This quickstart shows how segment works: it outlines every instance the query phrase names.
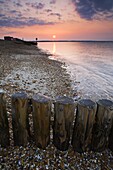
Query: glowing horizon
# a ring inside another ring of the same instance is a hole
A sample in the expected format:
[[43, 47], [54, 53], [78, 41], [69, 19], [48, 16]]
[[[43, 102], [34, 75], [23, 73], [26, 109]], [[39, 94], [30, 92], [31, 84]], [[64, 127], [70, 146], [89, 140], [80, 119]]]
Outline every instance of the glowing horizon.
[[108, 0], [101, 0], [98, 2], [95, 0], [90, 1], [86, 0], [66, 0], [62, 1], [58, 0], [39, 0], [39, 3], [35, 0], [32, 1], [28, 0], [23, 1], [21, 0], [0, 0], [0, 38], [3, 38], [5, 36], [11, 36], [21, 38], [28, 40], [33, 40], [37, 38], [40, 39], [45, 39], [52, 40], [54, 35], [56, 36], [55, 40], [60, 40], [64, 39], [71, 40], [69, 39], [82, 40], [113, 40], [113, 2], [112, 0], [106, 1]]

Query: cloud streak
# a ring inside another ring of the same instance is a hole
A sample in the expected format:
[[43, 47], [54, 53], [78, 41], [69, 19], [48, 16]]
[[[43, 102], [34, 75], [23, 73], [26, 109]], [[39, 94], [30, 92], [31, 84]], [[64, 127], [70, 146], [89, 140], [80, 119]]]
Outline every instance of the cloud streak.
[[61, 14], [59, 13], [50, 13], [49, 15], [53, 16], [57, 16], [60, 21], [61, 18]]
[[48, 13], [53, 12], [51, 11], [53, 10], [49, 9], [44, 10]]
[[27, 3], [25, 4], [35, 9], [41, 10], [42, 9], [45, 7], [45, 4], [41, 3]]
[[26, 26], [41, 25], [39, 26], [48, 25], [53, 25], [56, 23], [52, 22], [47, 22], [43, 20], [41, 20], [34, 18], [25, 18], [20, 20], [20, 18], [13, 18], [5, 17], [4, 19], [0, 19], [0, 27], [22, 27]]
[[18, 2], [16, 3], [14, 2], [17, 7], [22, 7], [22, 4]]
[[4, 4], [4, 1], [0, 0], [0, 4]]
[[50, 3], [51, 4], [55, 4], [56, 2], [56, 0], [51, 0]]
[[[52, 11], [51, 9], [47, 9], [43, 10], [43, 9], [45, 6], [45, 4], [40, 2], [29, 2], [23, 3], [23, 7], [21, 9], [22, 2], [20, 1], [10, 1], [6, 7], [5, 6], [6, 2], [1, 9], [0, 18], [0, 28], [3, 27], [15, 27], [13, 28], [19, 27], [32, 26], [37, 25], [41, 26], [46, 25], [53, 25], [57, 22], [56, 21], [52, 21], [44, 19], [42, 18], [44, 17], [39, 17], [36, 13], [34, 16], [28, 11], [32, 10], [31, 11], [39, 10], [45, 12], [46, 16], [48, 14], [46, 13], [51, 13]], [[0, 0], [0, 2], [4, 2], [1, 0]], [[56, 15], [59, 17], [60, 17], [60, 15]], [[45, 16], [44, 18], [46, 18]], [[11, 7], [13, 8], [10, 8]]]
[[[73, 4], [75, 5], [75, 9], [80, 16], [80, 17], [85, 19], [88, 20], [93, 20], [96, 15], [98, 15], [99, 17], [100, 13], [102, 17], [102, 14], [106, 15], [106, 17], [109, 12], [113, 13], [113, 0], [72, 0]], [[111, 17], [113, 18], [112, 14]]]

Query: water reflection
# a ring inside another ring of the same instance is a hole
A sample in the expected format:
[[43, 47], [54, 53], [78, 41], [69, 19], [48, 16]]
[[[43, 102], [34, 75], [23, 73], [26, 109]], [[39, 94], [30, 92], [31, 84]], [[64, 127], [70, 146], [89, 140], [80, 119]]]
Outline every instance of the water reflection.
[[[61, 61], [62, 60], [68, 65], [67, 70], [68, 70], [70, 74], [72, 79], [72, 83], [75, 89], [77, 88], [77, 91], [80, 92], [81, 96], [85, 97], [91, 97], [92, 100], [103, 98], [111, 98], [113, 99], [113, 71], [113, 43], [103, 42], [104, 43], [98, 42], [68, 42], [64, 43], [58, 42], [50, 42], [48, 43], [42, 43], [41, 42], [40, 47], [47, 50], [53, 54], [52, 59], [57, 59]], [[76, 82], [80, 82], [80, 83], [76, 85], [75, 81]], [[57, 52], [56, 50], [57, 47]]]
[[56, 43], [54, 41], [53, 46], [52, 53], [55, 54], [56, 52]]

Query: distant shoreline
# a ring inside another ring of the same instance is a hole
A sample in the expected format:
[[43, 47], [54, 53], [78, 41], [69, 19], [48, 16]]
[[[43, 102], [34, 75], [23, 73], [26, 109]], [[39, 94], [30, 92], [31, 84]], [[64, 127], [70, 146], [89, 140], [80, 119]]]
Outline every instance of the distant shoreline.
[[107, 42], [112, 42], [113, 44], [113, 41], [105, 41], [99, 40], [101, 41], [97, 40], [99, 41], [95, 40], [37, 40], [37, 42], [102, 42], [100, 43], [104, 42], [102, 43]]
[[[109, 43], [113, 43], [113, 40], [39, 40], [35, 41], [37, 40], [32, 40], [32, 42], [38, 42], [36, 43], [41, 42], [98, 42], [96, 43], [100, 42], [98, 43], [104, 43], [108, 42]], [[1, 39], [0, 40], [1, 41], [5, 41], [7, 40]], [[29, 41], [28, 40], [28, 42], [29, 42]], [[31, 41], [30, 40], [30, 42], [31, 42]]]

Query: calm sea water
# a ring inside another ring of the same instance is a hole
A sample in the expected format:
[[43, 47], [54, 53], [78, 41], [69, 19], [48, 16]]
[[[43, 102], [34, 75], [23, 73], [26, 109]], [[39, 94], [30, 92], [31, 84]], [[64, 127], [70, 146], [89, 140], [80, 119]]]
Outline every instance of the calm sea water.
[[82, 97], [86, 98], [90, 98], [94, 100], [95, 100], [103, 98], [107, 98], [113, 100], [113, 43], [111, 42], [59, 42], [45, 42], [43, 43], [39, 43], [39, 48], [41, 48], [53, 54], [52, 58], [56, 60], [64, 61], [65, 62], [67, 66], [67, 70], [69, 73], [71, 77], [73, 90], [77, 90], [77, 91]]

